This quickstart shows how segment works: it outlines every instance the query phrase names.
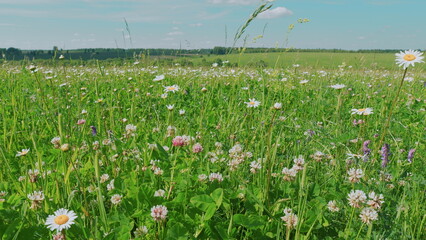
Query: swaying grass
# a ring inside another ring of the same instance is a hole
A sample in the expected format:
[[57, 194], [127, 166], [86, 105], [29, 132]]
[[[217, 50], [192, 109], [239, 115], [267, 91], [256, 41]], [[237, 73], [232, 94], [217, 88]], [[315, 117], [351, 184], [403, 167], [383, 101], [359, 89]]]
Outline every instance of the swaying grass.
[[[194, 68], [130, 65], [122, 67], [104, 67], [101, 61], [98, 67], [67, 67], [64, 61], [29, 69], [5, 63], [0, 71], [1, 130], [0, 137], [0, 239], [48, 239], [55, 233], [44, 226], [47, 217], [62, 208], [74, 211], [77, 217], [69, 229], [63, 231], [68, 239], [368, 239], [425, 239], [425, 168], [423, 162], [425, 155], [425, 73], [414, 68], [409, 70], [394, 110], [384, 143], [390, 146], [389, 162], [382, 168], [379, 138], [402, 75], [401, 71], [363, 70], [342, 66], [335, 70], [299, 67], [283, 69], [237, 68]], [[374, 108], [371, 115], [352, 115], [350, 110], [368, 108]], [[249, 98], [260, 102], [260, 107], [248, 107]], [[165, 86], [174, 86], [178, 91], [165, 93]], [[31, 196], [36, 191], [42, 191], [44, 198]], [[330, 85], [344, 84], [343, 89], [334, 89]], [[409, 149], [415, 149], [414, 157], [409, 155]]]

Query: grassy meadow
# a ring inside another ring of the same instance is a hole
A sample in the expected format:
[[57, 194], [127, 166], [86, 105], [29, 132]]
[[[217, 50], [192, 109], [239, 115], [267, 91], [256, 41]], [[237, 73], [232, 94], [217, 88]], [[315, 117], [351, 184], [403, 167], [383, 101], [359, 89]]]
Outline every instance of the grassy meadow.
[[[426, 103], [425, 94], [425, 63], [409, 67], [399, 94], [398, 90], [404, 71], [396, 66], [394, 54], [267, 53], [261, 54], [227, 55], [220, 58], [246, 67], [233, 68], [226, 65], [199, 67], [152, 65], [143, 60], [117, 65], [100, 61], [95, 65], [80, 66], [65, 60], [56, 60], [49, 63], [25, 62], [3, 62], [0, 72], [0, 128], [0, 239], [124, 239], [420, 239], [426, 239], [425, 158]], [[269, 67], [249, 66], [250, 61], [264, 60]], [[53, 213], [62, 208], [75, 212], [76, 218], [67, 213]], [[208, 60], [213, 62], [219, 56], [211, 56]]]
[[[395, 54], [391, 53], [339, 52], [333, 52], [329, 51], [325, 52], [284, 52], [245, 53], [240, 54], [216, 55], [211, 55], [203, 58], [208, 62], [214, 62], [219, 59], [223, 61], [229, 61], [231, 64], [236, 63], [240, 66], [250, 66], [254, 67], [261, 66], [265, 66], [273, 68], [285, 68], [290, 67], [294, 64], [298, 64], [306, 68], [313, 70], [320, 68], [329, 70], [338, 68], [342, 65], [351, 66], [355, 69], [362, 70], [397, 70], [398, 66], [395, 63]], [[202, 63], [201, 59], [191, 59], [196, 65]], [[415, 67], [419, 69], [426, 70], [425, 64]]]

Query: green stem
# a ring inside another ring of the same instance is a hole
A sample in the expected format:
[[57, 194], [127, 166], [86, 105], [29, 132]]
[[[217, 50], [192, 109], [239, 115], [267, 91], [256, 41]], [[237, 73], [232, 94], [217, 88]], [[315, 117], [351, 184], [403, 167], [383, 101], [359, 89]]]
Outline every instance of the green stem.
[[371, 238], [372, 229], [373, 223], [370, 223], [368, 226], [368, 230], [367, 234], [366, 239], [367, 240]]
[[350, 229], [351, 223], [354, 215], [355, 209], [353, 206], [351, 214], [347, 227], [345, 229], [345, 239], [348, 239], [349, 236], [348, 236]]
[[287, 227], [286, 232], [286, 240], [290, 240], [290, 238], [291, 228], [289, 227]]
[[364, 223], [363, 223], [360, 228], [356, 237], [357, 240], [361, 232], [363, 227], [364, 227]]
[[396, 103], [398, 100], [399, 95], [402, 88], [403, 83], [408, 69], [408, 66], [404, 71], [403, 76], [400, 83], [399, 87], [397, 91], [396, 97], [394, 98], [390, 109], [389, 108], [389, 113], [384, 127], [382, 131], [381, 137], [378, 145], [377, 148], [381, 148], [380, 147], [383, 143], [384, 137], [385, 139], [386, 132], [388, 129], [390, 125], [390, 120], [392, 116], [394, 107], [395, 107]]
[[265, 201], [269, 206], [269, 192], [271, 180], [271, 177], [273, 165], [271, 157], [272, 154], [269, 152], [271, 152], [272, 132], [273, 125], [274, 121], [277, 111], [275, 111], [272, 117], [268, 132], [268, 142], [266, 155], [267, 175], [267, 182], [265, 190]]

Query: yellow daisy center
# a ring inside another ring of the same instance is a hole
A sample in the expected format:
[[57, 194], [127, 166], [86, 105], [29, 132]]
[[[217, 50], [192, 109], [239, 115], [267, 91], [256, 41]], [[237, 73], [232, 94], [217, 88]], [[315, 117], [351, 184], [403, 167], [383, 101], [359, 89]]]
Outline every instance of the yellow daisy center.
[[172, 90], [170, 91], [177, 89], [174, 87], [169, 87], [168, 90]]
[[404, 60], [408, 61], [412, 61], [416, 59], [416, 56], [412, 54], [407, 54], [403, 56]]
[[359, 112], [363, 112], [367, 110], [364, 108], [362, 109], [358, 109]]
[[54, 219], [54, 222], [59, 225], [62, 225], [68, 222], [69, 218], [67, 215], [60, 215], [58, 216]]
[[251, 105], [255, 105], [255, 102], [251, 101], [248, 103]]

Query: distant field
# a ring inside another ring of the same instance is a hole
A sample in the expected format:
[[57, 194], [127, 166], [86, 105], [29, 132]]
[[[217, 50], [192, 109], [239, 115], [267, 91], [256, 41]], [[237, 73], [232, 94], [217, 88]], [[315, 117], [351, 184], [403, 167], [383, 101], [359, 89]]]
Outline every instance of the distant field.
[[[237, 63], [240, 65], [255, 65], [261, 61], [263, 61], [270, 67], [288, 67], [298, 63], [302, 68], [317, 69], [317, 68], [332, 69], [338, 68], [338, 66], [345, 62], [347, 66], [352, 66], [356, 69], [364, 68], [369, 69], [397, 69], [397, 65], [395, 65], [394, 57], [394, 53], [341, 53], [319, 52], [295, 52], [273, 53], [268, 52], [264, 53], [251, 53], [222, 55], [211, 55], [204, 58], [209, 62], [217, 60], [219, 58], [224, 61], [227, 60], [233, 63]], [[202, 61], [202, 57], [198, 60], [193, 60], [195, 64]], [[426, 69], [425, 65], [424, 65], [416, 69]]]

